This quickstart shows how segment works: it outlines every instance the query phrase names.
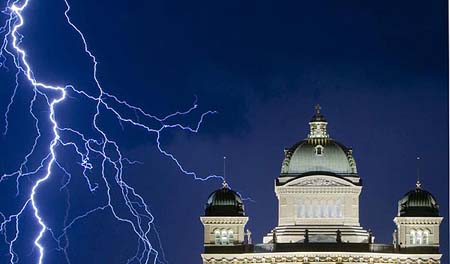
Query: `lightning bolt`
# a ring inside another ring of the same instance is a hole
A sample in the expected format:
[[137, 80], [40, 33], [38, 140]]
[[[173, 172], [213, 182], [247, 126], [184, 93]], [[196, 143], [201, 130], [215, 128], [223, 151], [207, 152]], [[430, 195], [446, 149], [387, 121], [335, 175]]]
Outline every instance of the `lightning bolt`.
[[[26, 21], [23, 13], [31, 0], [8, 0], [3, 11], [7, 18], [0, 30], [3, 40], [0, 50], [0, 66], [8, 70], [7, 62], [10, 57], [15, 70], [15, 85], [4, 115], [5, 120], [4, 135], [8, 134], [10, 113], [23, 77], [32, 88], [33, 96], [29, 103], [29, 112], [34, 121], [36, 135], [32, 146], [16, 170], [0, 175], [0, 184], [15, 179], [16, 197], [25, 196], [17, 212], [7, 214], [0, 212], [0, 230], [9, 249], [9, 260], [11, 264], [19, 262], [19, 255], [15, 251], [15, 244], [21, 236], [20, 222], [25, 216], [26, 211], [30, 209], [39, 229], [34, 239], [34, 246], [38, 249], [37, 264], [43, 264], [47, 251], [42, 242], [43, 237], [47, 235], [57, 242], [57, 250], [62, 251], [66, 262], [71, 263], [68, 254], [69, 243], [67, 231], [80, 220], [96, 212], [108, 210], [117, 221], [127, 224], [134, 233], [138, 241], [135, 255], [128, 258], [127, 263], [167, 263], [153, 216], [148, 205], [140, 194], [124, 180], [123, 173], [124, 164], [133, 164], [138, 163], [123, 156], [119, 145], [101, 124], [100, 117], [108, 115], [113, 116], [122, 128], [124, 124], [140, 129], [146, 133], [155, 135], [156, 147], [162, 155], [173, 161], [180, 171], [196, 180], [204, 181], [212, 179], [224, 180], [222, 175], [211, 175], [201, 177], [185, 168], [175, 155], [164, 149], [160, 139], [163, 132], [167, 130], [179, 130], [193, 133], [197, 133], [206, 117], [217, 112], [207, 111], [202, 113], [195, 126], [191, 126], [172, 122], [173, 118], [188, 116], [198, 109], [197, 99], [189, 109], [160, 117], [148, 113], [141, 108], [133, 105], [107, 92], [102, 86], [97, 77], [98, 61], [90, 49], [84, 35], [70, 18], [70, 3], [64, 0], [66, 8], [64, 14], [67, 23], [80, 38], [84, 52], [92, 61], [92, 75], [97, 92], [94, 94], [70, 84], [56, 85], [45, 83], [35, 78], [25, 50], [21, 45], [24, 36], [19, 32]], [[106, 199], [100, 206], [86, 210], [76, 217], [70, 218], [70, 194], [68, 190], [72, 178], [76, 175], [65, 168], [58, 159], [59, 149], [69, 149], [79, 158], [78, 163], [82, 170], [82, 175], [90, 192], [104, 191]], [[67, 200], [64, 222], [62, 230], [57, 230], [46, 223], [37, 196], [40, 189], [57, 170], [65, 176], [59, 189], [66, 192]], [[64, 103], [69, 98], [82, 98], [96, 109], [89, 124], [94, 131], [93, 135], [88, 134], [78, 127], [63, 126], [59, 110], [64, 108]], [[39, 102], [43, 102], [48, 112], [44, 121], [37, 111]], [[21, 183], [24, 178], [31, 179], [33, 183], [25, 195]], [[46, 141], [43, 136], [42, 127], [45, 122], [50, 124], [47, 128], [52, 136]], [[39, 155], [36, 150], [43, 141], [47, 147], [44, 155]], [[30, 159], [40, 157], [38, 165], [30, 168]], [[93, 175], [98, 169], [100, 180], [96, 180]], [[121, 199], [115, 198], [114, 190], [119, 191]], [[152, 244], [152, 236], [156, 237], [158, 246]], [[126, 208], [127, 213], [121, 212], [117, 207]], [[13, 233], [7, 231], [12, 229]]]

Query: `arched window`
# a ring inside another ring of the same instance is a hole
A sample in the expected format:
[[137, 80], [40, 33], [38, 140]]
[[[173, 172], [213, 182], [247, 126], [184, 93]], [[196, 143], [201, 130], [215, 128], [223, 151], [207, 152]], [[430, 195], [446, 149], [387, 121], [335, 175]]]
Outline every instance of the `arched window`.
[[320, 213], [321, 213], [319, 201], [315, 200], [314, 203], [314, 217], [316, 218], [320, 218]]
[[323, 201], [320, 201], [320, 217], [322, 218], [326, 218], [327, 216], [325, 201], [321, 200]]
[[338, 212], [337, 205], [334, 201], [330, 206], [331, 216], [332, 218], [336, 218], [338, 217], [337, 212]]
[[415, 230], [411, 230], [410, 233], [410, 238], [409, 240], [410, 244], [415, 244], [416, 240], [416, 232]]
[[312, 202], [308, 200], [306, 203], [306, 218], [312, 218], [313, 216], [313, 208], [311, 203]]
[[411, 230], [409, 236], [409, 243], [415, 245], [424, 245], [429, 244], [429, 236], [430, 232], [427, 230]]
[[337, 200], [336, 203], [336, 216], [337, 218], [341, 218], [343, 215], [342, 209], [342, 205], [341, 200]]
[[426, 229], [423, 233], [423, 240], [422, 238], [423, 244], [429, 244], [429, 231], [427, 230]]
[[231, 230], [228, 230], [228, 242], [229, 244], [233, 244], [234, 240], [234, 234], [233, 230], [229, 229]]
[[296, 207], [296, 217], [299, 218], [340, 218], [344, 217], [344, 207], [340, 199], [336, 200], [331, 199], [327, 200], [321, 200], [309, 199], [307, 200], [298, 200]]
[[297, 207], [297, 218], [304, 218], [305, 216], [305, 205], [303, 201], [304, 200], [299, 200]]
[[327, 201], [323, 201], [323, 205], [322, 203], [323, 209], [323, 214], [324, 218], [328, 218], [330, 217], [329, 214], [328, 204]]
[[334, 217], [333, 212], [333, 205], [331, 200], [329, 200], [328, 203], [327, 207], [328, 213], [328, 217], [332, 218]]
[[221, 232], [221, 244], [227, 244], [228, 242], [228, 234], [227, 230], [223, 229]]
[[340, 211], [339, 213], [340, 210], [339, 209], [339, 204], [337, 200], [335, 203], [335, 209], [334, 207], [335, 211], [335, 217], [338, 218], [339, 216]]
[[215, 240], [215, 244], [221, 244], [221, 234], [220, 230], [216, 229], [214, 232]]
[[418, 230], [416, 233], [416, 239], [415, 244], [419, 244], [419, 245], [423, 243], [423, 232], [422, 230]]

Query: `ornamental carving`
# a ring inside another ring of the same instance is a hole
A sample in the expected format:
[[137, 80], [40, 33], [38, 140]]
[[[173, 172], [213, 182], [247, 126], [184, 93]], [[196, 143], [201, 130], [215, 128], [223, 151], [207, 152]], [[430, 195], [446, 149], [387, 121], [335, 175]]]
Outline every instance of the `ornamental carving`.
[[228, 258], [219, 255], [209, 254], [205, 254], [202, 256], [204, 264], [215, 264], [219, 263], [223, 264], [234, 263], [284, 263], [296, 263], [299, 261], [303, 260], [303, 262], [311, 261], [319, 263], [343, 263], [341, 262], [350, 263], [403, 263], [418, 264], [423, 263], [438, 264], [440, 263], [440, 259], [430, 255], [423, 258], [418, 258], [414, 256], [399, 257], [394, 255], [386, 254], [378, 254], [374, 253], [368, 256], [357, 254], [333, 254], [333, 253], [328, 256], [310, 254], [307, 256], [300, 254], [294, 256], [290, 255], [285, 256], [280, 254], [275, 256], [264, 256], [264, 254], [256, 254], [248, 256], [233, 256]]
[[313, 178], [315, 179], [310, 179], [304, 180], [296, 184], [290, 185], [291, 186], [348, 186], [348, 185], [335, 181], [327, 179], [321, 178]]

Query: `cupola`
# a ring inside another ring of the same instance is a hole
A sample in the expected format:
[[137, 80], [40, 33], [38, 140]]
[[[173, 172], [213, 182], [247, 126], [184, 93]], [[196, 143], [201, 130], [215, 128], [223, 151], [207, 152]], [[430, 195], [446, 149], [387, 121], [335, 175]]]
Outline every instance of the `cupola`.
[[435, 217], [439, 216], [439, 207], [436, 200], [433, 195], [429, 192], [423, 189], [419, 180], [418, 180], [416, 184], [416, 188], [406, 193], [402, 199], [398, 203], [398, 216], [410, 217], [414, 217], [419, 216], [419, 217], [426, 216]]
[[205, 216], [243, 216], [245, 215], [243, 202], [239, 194], [234, 191], [230, 189], [226, 182], [224, 182], [222, 188], [219, 189], [211, 193], [208, 198], [205, 208]]

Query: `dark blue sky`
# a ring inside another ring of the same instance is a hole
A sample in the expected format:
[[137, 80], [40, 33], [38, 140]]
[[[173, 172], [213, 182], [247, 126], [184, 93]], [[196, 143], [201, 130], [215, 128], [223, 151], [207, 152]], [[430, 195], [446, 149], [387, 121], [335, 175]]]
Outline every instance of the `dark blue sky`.
[[[448, 119], [448, 54], [447, 1], [441, 1], [211, 1], [83, 1], [72, 2], [71, 18], [84, 33], [99, 62], [99, 78], [106, 90], [152, 113], [161, 115], [188, 108], [197, 95], [200, 110], [187, 121], [193, 124], [201, 111], [216, 110], [220, 113], [207, 118], [198, 134], [179, 132], [163, 134], [162, 142], [187, 168], [204, 176], [222, 173], [222, 156], [228, 156], [228, 179], [233, 188], [257, 202], [245, 204], [255, 242], [261, 242], [263, 236], [277, 224], [277, 204], [273, 184], [280, 171], [284, 148], [306, 137], [314, 105], [320, 103], [329, 123], [329, 133], [333, 138], [353, 148], [359, 174], [364, 181], [360, 203], [360, 220], [363, 227], [372, 229], [378, 243], [390, 243], [399, 199], [416, 184], [416, 156], [421, 156], [421, 176], [423, 187], [433, 193], [439, 202], [441, 215], [446, 218], [441, 227], [441, 250], [445, 254], [443, 263], [448, 262]], [[198, 182], [180, 172], [172, 161], [161, 156], [154, 147], [155, 136], [125, 125], [124, 130], [116, 126], [112, 134], [122, 145], [126, 155], [145, 164], [126, 167], [126, 178], [152, 207], [167, 259], [172, 263], [200, 263], [204, 230], [199, 220], [208, 194], [220, 186], [220, 181]], [[27, 22], [22, 32], [25, 37], [23, 43], [37, 78], [55, 84], [71, 84], [93, 92], [90, 59], [84, 55], [79, 37], [65, 22], [63, 0], [46, 1], [32, 1], [26, 14]], [[76, 224], [68, 233], [72, 263], [124, 263], [133, 253], [136, 240], [125, 226], [111, 220], [111, 213], [101, 212]], [[12, 113], [11, 133], [1, 138], [2, 174], [15, 167], [32, 142], [32, 122], [24, 112], [31, 95], [26, 86], [21, 89]], [[81, 178], [69, 185], [72, 203], [72, 217], [95, 204], [96, 195], [89, 194]], [[50, 223], [61, 221], [59, 196], [51, 194], [63, 180], [56, 177], [43, 188], [49, 193], [41, 196], [41, 203]], [[12, 91], [14, 72], [0, 70], [0, 109], [5, 109]], [[81, 113], [89, 112], [74, 98], [71, 106], [61, 110], [61, 116], [71, 122], [89, 127]], [[24, 237], [17, 245], [25, 263], [30, 263], [36, 255]], [[2, 210], [11, 210], [14, 197], [9, 187], [0, 187]], [[50, 251], [47, 263], [62, 263], [58, 251]], [[74, 156], [63, 155], [62, 162], [71, 167]], [[0, 244], [0, 262], [4, 262], [6, 247]], [[24, 221], [31, 236], [33, 224]], [[47, 238], [49, 248], [56, 246]]]

